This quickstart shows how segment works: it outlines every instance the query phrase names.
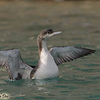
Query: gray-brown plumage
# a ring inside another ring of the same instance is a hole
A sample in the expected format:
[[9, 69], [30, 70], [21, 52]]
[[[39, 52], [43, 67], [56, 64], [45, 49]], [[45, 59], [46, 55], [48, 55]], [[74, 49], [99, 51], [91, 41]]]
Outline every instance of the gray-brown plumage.
[[86, 56], [90, 54], [95, 52], [95, 50], [87, 49], [88, 48], [75, 47], [71, 46], [68, 46], [64, 47], [55, 47], [50, 49], [50, 52], [53, 57], [55, 62], [57, 65], [61, 64], [65, 62], [69, 62], [73, 60], [81, 57]]
[[48, 50], [46, 44], [46, 40], [47, 42], [48, 38], [52, 37], [54, 35], [62, 33], [60, 32], [56, 32], [51, 29], [47, 29], [42, 31], [41, 32], [37, 38], [37, 42], [39, 51], [39, 55], [40, 59], [39, 58], [38, 65], [36, 66], [31, 66], [25, 63], [22, 59], [20, 53], [21, 52], [17, 49], [10, 50], [0, 51], [0, 65], [5, 67], [7, 70], [8, 74], [10, 78], [10, 79], [14, 80], [25, 79], [43, 79], [57, 76], [59, 73], [57, 65], [59, 65], [65, 62], [68, 62], [73, 60], [90, 54], [95, 52], [95, 50], [93, 50], [85, 48], [71, 46], [59, 47], [54, 47], [50, 49], [50, 53]]

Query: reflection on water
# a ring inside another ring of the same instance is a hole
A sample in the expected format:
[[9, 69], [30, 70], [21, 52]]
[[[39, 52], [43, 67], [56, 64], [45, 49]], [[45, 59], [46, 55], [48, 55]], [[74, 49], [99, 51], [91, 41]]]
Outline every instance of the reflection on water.
[[9, 79], [6, 71], [4, 68], [0, 68], [0, 94], [5, 93], [9, 93], [11, 97], [9, 98], [12, 100], [24, 99], [35, 100], [47, 99], [50, 100], [62, 100], [60, 99], [67, 100], [99, 100], [100, 98], [100, 92], [99, 94], [100, 88], [100, 61], [99, 57], [100, 53], [100, 13], [100, 2], [98, 1], [92, 1], [72, 2], [74, 1], [68, 2], [29, 2], [25, 1], [5, 2], [0, 1], [0, 50], [15, 48], [17, 48], [21, 50], [22, 58], [23, 56], [24, 61], [28, 63], [28, 64], [37, 65], [38, 57], [38, 50], [36, 42], [36, 38], [42, 29], [52, 28], [55, 30], [63, 31], [63, 34], [56, 36], [53, 37], [49, 40], [48, 45], [49, 48], [53, 46], [72, 45], [86, 47], [94, 49], [98, 49], [96, 53], [88, 56], [63, 65], [59, 66], [60, 74], [59, 78], [54, 79], [42, 80], [29, 80], [9, 81]]

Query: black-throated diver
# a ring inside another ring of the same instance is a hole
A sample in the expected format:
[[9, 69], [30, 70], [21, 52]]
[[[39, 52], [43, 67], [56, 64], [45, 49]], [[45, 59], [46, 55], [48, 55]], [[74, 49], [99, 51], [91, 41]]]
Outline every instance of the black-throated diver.
[[50, 78], [58, 76], [59, 73], [58, 66], [59, 65], [65, 62], [68, 62], [73, 60], [87, 55], [95, 52], [95, 50], [93, 50], [85, 48], [71, 46], [61, 47], [54, 47], [52, 48], [48, 51], [46, 43], [47, 39], [53, 36], [54, 35], [62, 33], [60, 32], [56, 32], [51, 29], [46, 29], [48, 30], [44, 30], [38, 35], [37, 40], [38, 47], [39, 51], [39, 55], [40, 59], [39, 58], [38, 64], [37, 66], [33, 66], [33, 67], [25, 63], [22, 59], [20, 53], [21, 52], [17, 49], [10, 50], [0, 51], [0, 65], [5, 67], [6, 68], [8, 73], [11, 80], [28, 79], [41, 79]]

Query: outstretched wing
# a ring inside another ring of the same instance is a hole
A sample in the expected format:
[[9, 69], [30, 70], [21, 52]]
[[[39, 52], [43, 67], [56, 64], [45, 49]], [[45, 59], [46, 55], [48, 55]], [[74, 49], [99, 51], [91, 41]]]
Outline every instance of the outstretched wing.
[[95, 50], [93, 50], [85, 48], [75, 47], [71, 46], [68, 46], [64, 47], [54, 47], [50, 49], [50, 52], [53, 57], [55, 62], [57, 65], [61, 64], [65, 62], [68, 62], [81, 57], [88, 55], [95, 52]]
[[14, 50], [10, 50], [0, 51], [0, 65], [5, 67], [6, 68], [9, 75], [10, 79], [15, 79], [16, 80], [21, 79], [25, 79], [30, 78], [30, 74], [33, 68], [32, 68], [28, 65], [23, 62], [21, 57], [20, 52], [18, 49], [12, 49]]

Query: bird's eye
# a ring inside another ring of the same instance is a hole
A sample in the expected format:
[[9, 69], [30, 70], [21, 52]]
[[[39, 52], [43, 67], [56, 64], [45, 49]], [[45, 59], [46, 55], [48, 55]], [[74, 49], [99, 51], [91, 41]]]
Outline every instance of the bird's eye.
[[50, 34], [52, 32], [49, 31], [46, 33]]

